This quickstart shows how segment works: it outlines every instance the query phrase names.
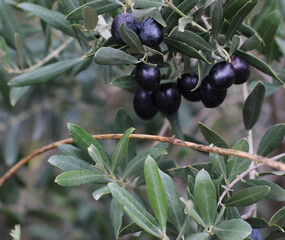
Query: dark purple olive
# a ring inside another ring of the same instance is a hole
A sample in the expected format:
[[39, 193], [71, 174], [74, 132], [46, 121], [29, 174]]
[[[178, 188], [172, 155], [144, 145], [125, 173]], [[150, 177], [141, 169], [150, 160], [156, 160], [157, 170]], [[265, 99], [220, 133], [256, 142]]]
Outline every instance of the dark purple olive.
[[160, 25], [154, 20], [152, 18], [148, 18], [144, 20], [143, 20], [140, 25], [140, 30], [139, 37], [142, 43], [150, 47], [155, 47], [157, 46], [162, 42], [163, 38], [163, 32]]
[[232, 64], [228, 62], [224, 61], [218, 63], [213, 66], [209, 73], [210, 79], [210, 83], [212, 87], [216, 89], [223, 90], [228, 88], [234, 83], [235, 79], [235, 70]]
[[126, 23], [126, 27], [131, 30], [135, 32], [137, 35], [139, 32], [139, 24], [137, 20], [130, 14], [129, 13], [123, 14], [125, 13], [121, 13], [117, 15], [113, 21], [111, 26], [111, 30], [112, 36], [117, 44], [122, 45], [124, 45], [125, 44], [122, 39], [119, 33], [119, 28], [122, 23]]
[[178, 111], [179, 108], [181, 103], [181, 94], [179, 89], [176, 83], [166, 83], [168, 84], [164, 84], [160, 85], [159, 89], [155, 92], [155, 102], [158, 109], [163, 113], [169, 115], [173, 114]]
[[210, 85], [210, 80], [211, 80], [210, 76], [206, 76], [202, 83], [200, 87], [201, 87], [200, 94], [201, 100], [205, 107], [210, 108], [214, 108], [220, 105], [224, 100], [226, 96], [227, 92], [227, 90], [220, 90], [213, 88], [211, 84]]
[[251, 235], [250, 235], [253, 240], [262, 240], [262, 238], [260, 232], [256, 229], [252, 229]]
[[198, 78], [197, 74], [193, 73], [186, 73], [181, 76], [181, 78], [178, 78], [177, 82], [178, 88], [179, 86], [180, 91], [184, 98], [190, 101], [196, 102], [200, 101], [200, 87], [195, 90], [196, 91], [190, 91], [193, 90], [195, 88], [198, 83]]
[[157, 114], [158, 110], [158, 109], [155, 105], [154, 92], [152, 91], [147, 91], [143, 89], [139, 88], [135, 94], [133, 101], [133, 106], [137, 116], [144, 120], [148, 120], [152, 118]]
[[142, 63], [141, 63], [137, 66], [136, 71], [136, 80], [139, 86], [144, 89], [147, 90], [153, 90], [158, 88], [161, 80], [160, 71], [158, 67], [152, 67], [146, 64]]
[[231, 62], [235, 70], [235, 73], [236, 77], [234, 83], [235, 84], [241, 84], [245, 83], [248, 79], [250, 74], [250, 68], [248, 63], [242, 58], [238, 56], [232, 56], [231, 58]]

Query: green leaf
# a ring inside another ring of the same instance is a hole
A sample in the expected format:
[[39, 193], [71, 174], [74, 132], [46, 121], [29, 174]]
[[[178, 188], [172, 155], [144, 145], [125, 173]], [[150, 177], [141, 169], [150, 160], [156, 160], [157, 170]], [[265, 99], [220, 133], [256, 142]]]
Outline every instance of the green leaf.
[[69, 70], [73, 67], [80, 63], [84, 59], [80, 58], [72, 58], [74, 59], [70, 59], [61, 61], [44, 66], [29, 72], [25, 73], [13, 78], [8, 84], [13, 87], [21, 87], [31, 85], [44, 83], [52, 80], [58, 76]]
[[109, 183], [108, 185], [112, 195], [117, 201], [121, 207], [129, 216], [135, 223], [147, 232], [152, 235], [158, 238], [160, 238], [160, 237], [161, 230], [157, 222], [151, 214], [149, 214], [143, 206], [128, 192], [123, 188], [118, 186], [116, 183]]
[[278, 37], [275, 38], [277, 44], [278, 44], [279, 47], [284, 57], [285, 55], [285, 40], [282, 39]]
[[225, 18], [230, 21], [240, 9], [242, 9], [249, 0], [230, 0], [232, 1], [228, 1], [228, 2], [224, 9], [224, 18]]
[[161, 171], [159, 171], [159, 172], [162, 182], [166, 196], [167, 204], [167, 214], [169, 221], [173, 223], [177, 231], [180, 232], [185, 218], [181, 204], [179, 198], [175, 184], [171, 177], [165, 173]]
[[128, 54], [121, 50], [112, 48], [113, 47], [101, 47], [96, 53], [94, 57], [94, 61], [99, 64], [108, 65], [121, 65], [132, 64], [136, 64], [139, 62], [136, 58], [129, 54]]
[[91, 144], [89, 148], [88, 146], [88, 152], [90, 156], [96, 164], [98, 164], [102, 166], [104, 166], [104, 162], [101, 156], [99, 149], [92, 144]]
[[205, 125], [199, 122], [198, 125], [201, 131], [201, 132], [206, 140], [207, 140], [209, 144], [213, 144], [217, 147], [225, 148], [229, 148], [228, 144], [225, 141], [220, 135], [213, 130], [209, 128]]
[[141, 174], [144, 164], [145, 160], [148, 155], [150, 155], [152, 158], [157, 159], [159, 156], [167, 154], [167, 151], [163, 148], [150, 148], [146, 150], [142, 152], [141, 152], [130, 161], [126, 167], [123, 173], [123, 178], [131, 177], [132, 176], [137, 176], [140, 172]]
[[199, 52], [194, 48], [188, 45], [187, 44], [180, 41], [175, 40], [166, 37], [165, 39], [164, 37], [164, 41], [170, 48], [170, 50], [179, 52], [183, 55], [194, 58], [202, 60], [210, 64], [208, 60]]
[[258, 147], [257, 154], [262, 156], [266, 156], [276, 149], [281, 143], [282, 142], [285, 135], [285, 124], [277, 124], [268, 129], [265, 133], [260, 142]]
[[182, 129], [181, 125], [179, 121], [179, 114], [177, 111], [177, 113], [170, 115], [168, 115], [166, 116], [171, 126], [172, 131], [175, 135], [176, 138], [183, 140], [184, 138], [183, 130]]
[[81, 5], [80, 4], [78, 0], [77, 1], [71, 0], [58, 0], [59, 3], [66, 12], [67, 13], [68, 13], [77, 8]]
[[203, 229], [207, 229], [208, 228], [206, 224], [201, 217], [196, 211], [194, 208], [193, 208], [190, 214], [193, 219], [199, 224], [205, 228]]
[[112, 0], [96, 0], [87, 3], [75, 9], [71, 12], [65, 17], [68, 20], [81, 20], [83, 19], [82, 14], [82, 9], [87, 6], [92, 8], [96, 11], [97, 15], [101, 15], [101, 14], [109, 12], [113, 10], [122, 6], [123, 5], [121, 2]]
[[183, 167], [172, 168], [167, 171], [173, 176], [180, 178], [184, 180], [187, 180], [189, 174], [190, 175], [193, 177], [197, 177], [195, 176], [197, 175], [199, 171], [195, 168], [190, 166], [181, 166]]
[[117, 240], [119, 237], [119, 235], [122, 224], [122, 218], [124, 214], [123, 210], [122, 209], [116, 200], [114, 198], [111, 200], [110, 209], [110, 217], [114, 231], [115, 237]]
[[225, 160], [223, 156], [217, 154], [211, 153], [210, 152], [209, 157], [211, 162], [214, 167], [215, 171], [219, 174], [217, 175], [222, 175], [224, 179], [227, 179], [227, 168], [226, 170]]
[[112, 172], [113, 172], [120, 166], [124, 159], [126, 155], [128, 147], [129, 139], [130, 136], [135, 129], [131, 127], [125, 131], [122, 137], [117, 144], [112, 156]]
[[245, 52], [250, 51], [256, 49], [262, 45], [263, 46], [265, 45], [263, 40], [260, 35], [257, 32], [254, 34], [244, 42], [240, 48], [240, 50], [245, 51]]
[[55, 182], [62, 186], [70, 187], [71, 186], [77, 186], [89, 183], [106, 183], [110, 180], [107, 179], [105, 174], [89, 170], [71, 170], [73, 171], [68, 171], [62, 173], [56, 177]]
[[60, 152], [64, 155], [67, 155], [79, 158], [83, 160], [89, 161], [90, 160], [89, 156], [88, 156], [85, 154], [78, 148], [70, 144], [59, 144], [57, 147]]
[[126, 76], [121, 76], [114, 79], [110, 84], [113, 86], [119, 87], [119, 88], [132, 91], [136, 91], [138, 88], [138, 84], [137, 84], [135, 76], [131, 75], [124, 75]]
[[278, 185], [272, 182], [264, 180], [256, 179], [250, 179], [246, 181], [247, 184], [252, 186], [253, 185], [265, 185], [270, 187], [270, 191], [266, 197], [267, 198], [271, 200], [280, 202], [285, 201], [285, 190]]
[[[227, 162], [227, 169], [228, 177], [229, 181], [232, 181], [238, 175], [247, 170], [251, 163], [251, 161], [250, 160], [234, 156], [231, 160]], [[233, 146], [234, 151], [235, 150], [239, 150], [244, 152], [248, 152], [249, 150], [249, 144], [247, 139], [245, 138], [241, 139]]]
[[216, 39], [220, 31], [222, 25], [223, 19], [223, 5], [221, 0], [216, 0], [215, 6], [212, 15], [212, 31], [213, 39]]
[[0, 58], [1, 56], [0, 62], [2, 66], [2, 61], [6, 67], [10, 66], [10, 62], [9, 53], [7, 47], [7, 45], [5, 40], [1, 35], [0, 38], [0, 49], [1, 53]]
[[235, 207], [247, 206], [251, 205], [259, 201], [265, 197], [269, 192], [270, 191], [270, 187], [262, 185], [260, 186], [256, 186], [247, 188], [243, 190], [242, 190], [232, 197], [228, 199], [225, 203], [226, 206], [237, 206]]
[[157, 8], [151, 7], [151, 8], [141, 9], [132, 9], [132, 14], [134, 17], [139, 19], [140, 18], [144, 18], [148, 16], [148, 14], [149, 16], [151, 12]]
[[238, 12], [236, 12], [231, 22], [226, 35], [226, 41], [230, 40], [236, 32], [244, 20], [249, 14], [255, 6], [255, 5], [252, 1], [248, 1]]
[[249, 130], [254, 126], [258, 119], [260, 114], [265, 94], [265, 86], [260, 82], [258, 82], [247, 98], [244, 103], [243, 110], [243, 121], [246, 129]]
[[215, 234], [220, 240], [237, 240], [244, 239], [249, 235], [251, 234], [252, 229], [250, 225], [248, 223], [241, 219], [231, 219], [220, 224], [214, 228]]
[[201, 170], [196, 177], [195, 182], [194, 191], [194, 195], [195, 205], [197, 208], [203, 221], [209, 226], [211, 226], [214, 222], [216, 215], [216, 207], [217, 203], [216, 196], [216, 190], [214, 185], [208, 172], [204, 170]]
[[167, 213], [167, 206], [166, 195], [162, 181], [160, 176], [158, 167], [154, 159], [150, 156], [148, 156], [145, 161], [144, 166], [144, 172], [146, 184], [147, 193], [150, 204], [159, 223], [161, 227], [163, 233], [167, 232], [166, 231]]
[[248, 63], [250, 65], [256, 68], [262, 72], [276, 79], [281, 83], [283, 83], [283, 82], [276, 74], [267, 63], [266, 63], [258, 57], [255, 56], [249, 53], [247, 53], [239, 49], [234, 53], [237, 55], [245, 59]]
[[19, 99], [26, 94], [31, 90], [31, 87], [29, 86], [25, 86], [27, 87], [11, 87], [10, 90], [10, 102], [12, 106], [15, 106]]
[[134, 3], [136, 7], [145, 9], [146, 8], [157, 7], [161, 7], [163, 4], [164, 3], [160, 0], [134, 0]]
[[284, 207], [278, 210], [271, 218], [269, 222], [269, 226], [270, 225], [278, 224], [284, 221], [285, 219], [285, 205]]
[[109, 194], [110, 192], [110, 190], [108, 186], [107, 185], [103, 187], [96, 190], [92, 193], [93, 198], [97, 201], [104, 195]]
[[188, 24], [192, 23], [193, 19], [192, 17], [181, 17], [180, 19], [179, 17], [178, 24], [178, 32], [184, 32], [185, 29]]
[[68, 35], [73, 36], [74, 36], [74, 32], [68, 21], [64, 19], [65, 17], [62, 13], [48, 9], [39, 5], [34, 4], [30, 3], [22, 3], [17, 6], [24, 10], [28, 11], [34, 14], [40, 18], [48, 24]]
[[178, 27], [175, 27], [171, 32], [168, 37], [172, 40], [177, 40], [183, 42], [192, 47], [198, 50], [201, 50], [207, 53], [209, 53], [213, 51], [213, 49], [211, 45], [203, 38], [197, 34], [191, 31], [186, 30], [183, 32], [178, 31]]
[[251, 218], [247, 218], [246, 220], [252, 227], [253, 228], [265, 228], [269, 227], [269, 226], [268, 222], [264, 219], [263, 218], [259, 218], [249, 217]]
[[98, 17], [96, 11], [94, 11], [92, 7], [87, 6], [82, 9], [82, 14], [85, 25], [85, 28], [88, 30], [94, 30], [97, 25], [98, 21]]
[[144, 52], [144, 49], [139, 38], [135, 32], [130, 29], [126, 27], [126, 23], [122, 23], [119, 28], [119, 32], [122, 39], [124, 43], [125, 43], [129, 46], [135, 50], [139, 52]]
[[[109, 166], [111, 162], [110, 158], [102, 146], [97, 139], [94, 138], [80, 127], [74, 124], [68, 123], [67, 125], [69, 133], [70, 133], [74, 141], [78, 148], [79, 148], [87, 155], [89, 155], [88, 151], [88, 147], [92, 144], [98, 149], [102, 158], [104, 162], [104, 166]], [[108, 167], [108, 168], [109, 169], [111, 167]]]
[[96, 171], [96, 170], [91, 164], [86, 162], [86, 161], [81, 160], [81, 159], [74, 156], [62, 155], [53, 155], [53, 156], [49, 158], [48, 162], [52, 165], [57, 167], [63, 171], [82, 170], [89, 170]]
[[234, 52], [238, 49], [240, 42], [240, 37], [236, 35], [234, 35], [232, 39], [232, 43], [230, 48], [229, 53], [230, 56], [233, 55]]
[[153, 19], [161, 25], [161, 26], [166, 27], [167, 25], [162, 16], [160, 11], [158, 9], [154, 9], [150, 14]]
[[209, 239], [210, 235], [211, 234], [207, 233], [199, 232], [200, 233], [195, 233], [190, 236], [185, 239], [187, 240], [205, 240]]

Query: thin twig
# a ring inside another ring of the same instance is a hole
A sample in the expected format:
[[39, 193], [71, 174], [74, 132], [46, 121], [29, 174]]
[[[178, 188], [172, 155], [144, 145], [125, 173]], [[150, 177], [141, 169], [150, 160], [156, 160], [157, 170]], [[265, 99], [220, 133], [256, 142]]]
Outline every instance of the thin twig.
[[54, 50], [47, 56], [36, 64], [28, 68], [24, 69], [19, 69], [3, 68], [10, 74], [20, 74], [24, 73], [29, 72], [36, 69], [40, 67], [52, 59], [56, 57], [58, 57], [59, 53], [65, 49], [74, 39], [75, 38], [70, 37], [64, 42], [56, 49]]
[[275, 161], [283, 157], [285, 157], [285, 153], [281, 153], [281, 154], [275, 156], [271, 158], [269, 158], [273, 161]]
[[[191, 142], [185, 141], [171, 137], [166, 137], [154, 135], [142, 134], [134, 134], [130, 135], [130, 139], [136, 139], [156, 141], [165, 142], [175, 145], [193, 149], [206, 152], [210, 152], [221, 155], [226, 155], [235, 156], [248, 159], [260, 163], [264, 164], [268, 166], [285, 172], [285, 164], [281, 162], [272, 161], [271, 159], [241, 151], [231, 149], [208, 146]], [[26, 157], [21, 160], [11, 168], [1, 177], [0, 182], [0, 188], [5, 181], [24, 165], [37, 156], [43, 154], [43, 153], [55, 148], [60, 144], [69, 144], [74, 143], [73, 138], [58, 141], [50, 144], [36, 151], [30, 155]], [[120, 139], [124, 134], [104, 134], [102, 135], [94, 135], [92, 136], [98, 140], [111, 139]]]

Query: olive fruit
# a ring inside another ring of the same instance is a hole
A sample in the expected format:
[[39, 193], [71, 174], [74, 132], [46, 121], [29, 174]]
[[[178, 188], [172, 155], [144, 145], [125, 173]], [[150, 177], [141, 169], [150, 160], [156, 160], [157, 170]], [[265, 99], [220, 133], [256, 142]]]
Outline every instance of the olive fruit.
[[137, 82], [140, 87], [146, 90], [153, 90], [159, 87], [160, 81], [161, 80], [160, 71], [158, 67], [152, 67], [146, 64], [142, 63], [141, 63], [137, 65], [135, 77]]
[[124, 45], [124, 43], [121, 37], [119, 32], [119, 28], [122, 23], [126, 23], [126, 27], [131, 30], [135, 32], [137, 35], [139, 32], [139, 26], [140, 26], [138, 22], [131, 14], [127, 13], [119, 13], [114, 19], [111, 26], [111, 32], [112, 36], [117, 44], [122, 45]]
[[251, 235], [250, 235], [253, 240], [262, 240], [262, 238], [260, 232], [256, 229], [252, 229]]
[[213, 88], [211, 84], [210, 85], [211, 79], [210, 75], [206, 76], [202, 82], [201, 86], [200, 94], [201, 100], [205, 107], [210, 108], [214, 108], [220, 105], [224, 100], [226, 96], [227, 92], [227, 90], [220, 90]]
[[245, 83], [248, 79], [250, 74], [250, 68], [248, 63], [242, 58], [238, 56], [232, 56], [231, 58], [231, 62], [234, 68], [236, 77], [234, 83], [235, 84], [241, 84]]
[[150, 47], [155, 47], [159, 45], [162, 42], [163, 38], [163, 33], [161, 27], [156, 21], [151, 18], [147, 18], [141, 22], [140, 27], [139, 37], [142, 43]]
[[184, 98], [190, 101], [191, 101], [195, 102], [200, 101], [200, 87], [195, 90], [196, 91], [190, 91], [193, 90], [195, 88], [198, 83], [198, 78], [197, 74], [193, 73], [186, 73], [182, 75], [181, 78], [178, 78], [177, 83], [178, 86]]
[[163, 113], [169, 115], [173, 114], [178, 111], [179, 108], [181, 103], [181, 94], [179, 89], [176, 83], [167, 83], [165, 84], [161, 84], [159, 88], [155, 93], [155, 102], [158, 109]]
[[154, 117], [158, 111], [158, 109], [155, 105], [154, 98], [154, 92], [152, 91], [147, 91], [143, 89], [139, 88], [136, 92], [133, 101], [133, 106], [137, 116], [144, 120], [148, 120]]
[[223, 62], [216, 63], [211, 69], [209, 73], [210, 79], [210, 83], [212, 87], [216, 89], [223, 90], [228, 88], [234, 83], [235, 79], [235, 70], [232, 64], [226, 61], [221, 61]]

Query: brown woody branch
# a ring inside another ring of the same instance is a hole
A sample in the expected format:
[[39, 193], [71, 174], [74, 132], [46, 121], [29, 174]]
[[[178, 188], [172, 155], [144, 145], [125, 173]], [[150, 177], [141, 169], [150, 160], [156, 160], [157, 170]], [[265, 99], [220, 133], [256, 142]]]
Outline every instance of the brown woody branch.
[[[133, 134], [129, 136], [132, 139], [136, 139], [156, 141], [169, 143], [175, 145], [193, 149], [206, 152], [210, 152], [221, 155], [226, 155], [235, 156], [248, 159], [268, 166], [285, 172], [285, 163], [277, 162], [267, 158], [257, 155], [231, 149], [222, 148], [198, 144], [191, 142], [185, 141], [171, 137], [166, 137], [154, 135], [140, 134]], [[48, 145], [36, 151], [30, 155], [26, 157], [21, 160], [6, 172], [0, 179], [0, 188], [3, 184], [9, 178], [18, 170], [24, 165], [34, 158], [46, 152], [55, 148], [60, 144], [70, 144], [74, 143], [73, 139], [69, 138], [64, 140], [58, 141]], [[93, 137], [99, 140], [110, 139], [119, 139], [124, 135], [120, 134], [104, 134], [100, 135], [93, 135]]]

